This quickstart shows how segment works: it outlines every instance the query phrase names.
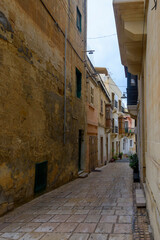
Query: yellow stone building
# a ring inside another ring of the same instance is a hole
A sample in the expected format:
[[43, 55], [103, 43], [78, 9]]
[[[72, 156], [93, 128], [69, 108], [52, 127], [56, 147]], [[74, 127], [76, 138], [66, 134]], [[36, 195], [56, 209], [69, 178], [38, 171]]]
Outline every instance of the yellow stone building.
[[0, 214], [3, 214], [17, 205], [30, 199], [44, 191], [47, 191], [67, 182], [78, 176], [78, 171], [86, 169], [85, 155], [86, 151], [85, 147], [86, 135], [86, 71], [85, 67], [86, 35], [86, 8], [87, 0], [80, 1], [38, 0], [0, 0], [0, 113], [1, 117], [0, 122], [0, 208]]
[[137, 136], [138, 154], [140, 162], [141, 183], [144, 187], [147, 201], [147, 206], [155, 240], [160, 240], [160, 123], [159, 125], [160, 117], [160, 66], [159, 68], [160, 56], [160, 6], [159, 1], [145, 0], [114, 0], [113, 2], [117, 28], [122, 63], [126, 68], [126, 75], [128, 82], [128, 108], [130, 112], [135, 118], [137, 121]]
[[[110, 137], [110, 133], [112, 125], [111, 124], [111, 102], [109, 93], [103, 81], [89, 59], [87, 57], [87, 81], [86, 79], [87, 85], [87, 156], [88, 170], [89, 172], [93, 170], [97, 167], [103, 166], [109, 162], [110, 158], [110, 149], [109, 145]], [[106, 118], [109, 117], [109, 119]]]

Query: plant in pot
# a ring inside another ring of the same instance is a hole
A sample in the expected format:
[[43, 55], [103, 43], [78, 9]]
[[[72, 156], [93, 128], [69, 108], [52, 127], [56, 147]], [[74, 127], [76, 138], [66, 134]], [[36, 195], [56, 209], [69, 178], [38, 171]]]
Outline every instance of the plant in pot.
[[123, 153], [124, 152], [120, 152], [119, 154], [119, 158], [122, 159]]
[[114, 162], [116, 160], [115, 157], [116, 156], [113, 156], [110, 161], [110, 162]]
[[140, 181], [139, 178], [139, 167], [138, 158], [137, 154], [134, 154], [130, 156], [130, 161], [129, 165], [133, 170], [133, 178], [134, 182], [139, 182]]

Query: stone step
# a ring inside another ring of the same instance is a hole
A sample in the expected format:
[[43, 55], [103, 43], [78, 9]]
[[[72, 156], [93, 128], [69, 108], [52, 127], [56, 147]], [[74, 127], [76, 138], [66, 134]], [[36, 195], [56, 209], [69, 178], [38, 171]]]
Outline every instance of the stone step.
[[84, 178], [88, 177], [88, 173], [82, 171], [78, 173], [78, 177], [80, 178]]
[[136, 206], [139, 207], [146, 207], [146, 201], [143, 189], [136, 189]]

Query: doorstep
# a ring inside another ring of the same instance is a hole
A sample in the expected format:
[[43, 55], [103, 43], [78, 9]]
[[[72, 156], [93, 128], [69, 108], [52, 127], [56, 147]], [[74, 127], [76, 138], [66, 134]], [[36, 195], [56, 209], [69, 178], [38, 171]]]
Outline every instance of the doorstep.
[[146, 201], [143, 189], [136, 189], [136, 193], [135, 191], [136, 195], [136, 206], [139, 207], [146, 207]]
[[88, 177], [88, 173], [87, 173], [83, 171], [79, 171], [78, 174], [79, 179], [80, 178], [84, 178]]

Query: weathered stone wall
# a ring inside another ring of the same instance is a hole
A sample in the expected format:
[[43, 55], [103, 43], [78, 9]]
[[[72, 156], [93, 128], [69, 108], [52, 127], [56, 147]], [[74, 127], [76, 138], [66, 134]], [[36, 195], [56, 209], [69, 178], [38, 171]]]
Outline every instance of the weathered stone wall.
[[147, 206], [149, 210], [149, 214], [154, 234], [154, 240], [160, 240], [160, 77], [160, 69], [159, 65], [160, 61], [160, 24], [160, 8], [159, 1], [157, 1], [157, 10], [151, 10], [154, 4], [153, 1], [149, 1], [147, 20], [147, 40], [146, 59], [146, 63], [144, 71], [146, 74], [146, 78], [144, 75], [144, 99], [145, 107], [144, 105], [145, 133], [144, 135], [145, 139], [145, 143], [144, 150], [145, 148], [146, 166], [146, 186], [147, 202]]
[[[85, 111], [85, 90], [86, 86], [85, 79], [84, 57], [85, 43], [85, 1], [78, 1], [71, 0], [67, 3], [57, 0], [43, 1], [47, 8], [38, 0], [0, 0], [0, 117], [0, 215], [11, 209], [15, 205], [33, 198], [34, 194], [35, 170], [35, 164], [48, 160], [47, 190], [52, 189], [72, 179], [77, 176], [78, 168], [78, 139], [79, 129], [85, 130], [86, 126]], [[64, 35], [66, 26], [68, 30], [67, 53], [67, 70], [66, 135], [66, 145], [63, 144], [64, 110], [64, 71], [65, 49], [65, 39]], [[82, 74], [82, 94], [81, 99], [76, 98], [76, 66]], [[76, 5], [77, 3], [82, 15], [82, 32], [80, 33], [76, 27]], [[83, 162], [85, 158], [85, 149], [83, 149]], [[69, 14], [67, 11], [70, 4], [70, 9]]]

